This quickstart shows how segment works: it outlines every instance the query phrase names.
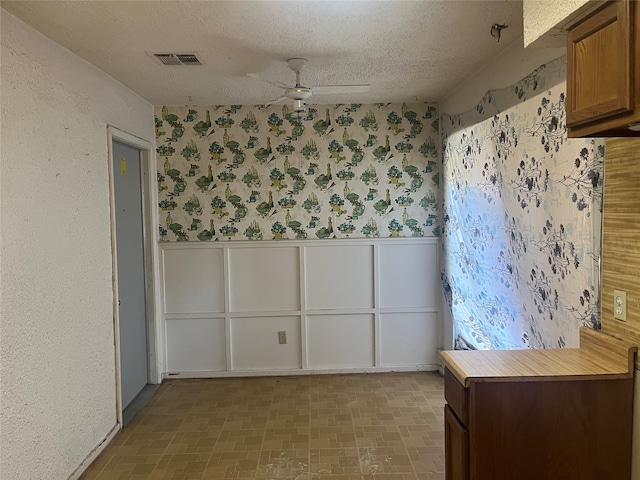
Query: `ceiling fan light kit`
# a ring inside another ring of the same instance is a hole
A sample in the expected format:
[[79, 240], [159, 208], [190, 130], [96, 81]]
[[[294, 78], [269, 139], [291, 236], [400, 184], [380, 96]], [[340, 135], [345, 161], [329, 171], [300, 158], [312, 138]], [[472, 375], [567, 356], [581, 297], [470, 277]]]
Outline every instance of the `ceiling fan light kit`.
[[306, 105], [304, 101], [302, 100], [294, 100], [293, 105], [293, 111], [296, 112], [305, 112], [306, 110]]
[[365, 93], [369, 91], [370, 85], [366, 84], [356, 85], [327, 85], [312, 87], [307, 87], [301, 84], [300, 77], [300, 70], [307, 64], [307, 60], [303, 58], [292, 58], [287, 61], [288, 66], [296, 75], [295, 86], [289, 85], [282, 82], [269, 80], [258, 74], [252, 73], [247, 75], [251, 77], [284, 89], [283, 95], [277, 99], [266, 103], [269, 105], [275, 104], [288, 99], [293, 101], [293, 110], [296, 112], [301, 112], [306, 110], [305, 101], [315, 94]]

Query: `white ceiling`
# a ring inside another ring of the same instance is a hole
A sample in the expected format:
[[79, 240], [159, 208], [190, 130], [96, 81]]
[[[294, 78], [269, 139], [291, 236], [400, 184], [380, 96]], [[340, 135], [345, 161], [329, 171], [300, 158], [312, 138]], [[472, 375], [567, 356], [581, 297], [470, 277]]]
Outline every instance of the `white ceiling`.
[[[155, 105], [214, 104], [262, 104], [281, 95], [283, 90], [249, 77], [247, 73], [259, 73], [271, 79], [294, 84], [295, 76], [285, 63], [289, 57], [306, 57], [309, 61], [302, 71], [301, 83], [308, 86], [330, 84], [372, 84], [369, 93], [313, 96], [311, 103], [365, 103], [439, 100], [514, 41], [522, 41], [522, 2], [517, 0], [482, 1], [438, 0], [406, 1], [266, 1], [100, 1], [3, 1], [2, 7], [52, 39], [103, 70]], [[150, 53], [198, 53], [205, 66], [162, 66]], [[508, 24], [499, 44], [490, 36], [493, 23]]]

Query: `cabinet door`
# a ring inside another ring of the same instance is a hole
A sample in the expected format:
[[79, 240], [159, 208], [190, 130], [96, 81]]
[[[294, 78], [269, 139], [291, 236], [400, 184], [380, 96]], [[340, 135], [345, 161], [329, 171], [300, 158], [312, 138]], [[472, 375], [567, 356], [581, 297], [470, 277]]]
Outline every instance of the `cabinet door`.
[[633, 111], [633, 73], [634, 49], [632, 43], [632, 15], [633, 3], [628, 0], [619, 0], [608, 4], [603, 8], [570, 29], [568, 33], [567, 60], [567, 126], [573, 126], [627, 112]]
[[449, 406], [445, 404], [445, 476], [446, 480], [468, 480], [468, 432], [459, 421]]

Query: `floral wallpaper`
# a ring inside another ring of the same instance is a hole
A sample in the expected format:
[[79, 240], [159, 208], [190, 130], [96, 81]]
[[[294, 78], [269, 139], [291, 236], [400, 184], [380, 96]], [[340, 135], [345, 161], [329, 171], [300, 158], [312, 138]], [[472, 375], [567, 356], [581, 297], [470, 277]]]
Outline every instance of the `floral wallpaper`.
[[599, 327], [599, 269], [604, 145], [600, 139], [567, 139], [565, 120], [565, 61], [563, 57], [539, 68], [512, 88], [488, 92], [475, 109], [462, 115], [443, 115], [443, 283], [454, 321], [454, 330], [461, 343], [480, 349], [552, 348], [577, 346], [579, 326]]
[[161, 223], [159, 227], [161, 241], [188, 241], [382, 237], [439, 236], [438, 190], [439, 186], [438, 113], [435, 104], [351, 104], [309, 107], [301, 116], [290, 110], [290, 105], [250, 106], [156, 107], [156, 141], [159, 170], [157, 174]]

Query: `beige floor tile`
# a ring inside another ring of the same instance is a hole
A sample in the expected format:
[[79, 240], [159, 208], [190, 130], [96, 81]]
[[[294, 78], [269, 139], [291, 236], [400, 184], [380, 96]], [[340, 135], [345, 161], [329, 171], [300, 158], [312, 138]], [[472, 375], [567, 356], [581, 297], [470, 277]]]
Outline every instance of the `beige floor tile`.
[[310, 453], [309, 468], [312, 477], [318, 477], [340, 475], [357, 475], [361, 473], [360, 462], [357, 448], [335, 448], [333, 449], [311, 449]]
[[250, 480], [444, 480], [443, 381], [437, 374], [420, 372], [407, 373], [178, 380], [166, 381], [145, 407], [127, 427], [117, 435], [109, 446], [81, 477], [85, 480], [147, 479], [196, 480], [219, 479]]
[[347, 474], [341, 475], [334, 475], [319, 473], [321, 474], [311, 474], [310, 480], [363, 480], [364, 476], [357, 474], [351, 475]]
[[308, 450], [280, 450], [262, 451], [256, 474], [259, 477], [293, 479], [297, 480], [304, 478], [308, 478], [309, 466], [309, 451]]

